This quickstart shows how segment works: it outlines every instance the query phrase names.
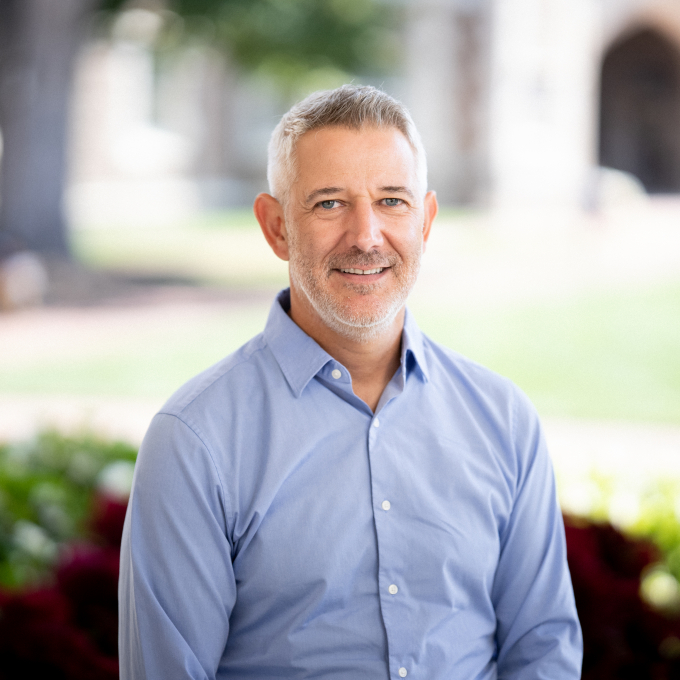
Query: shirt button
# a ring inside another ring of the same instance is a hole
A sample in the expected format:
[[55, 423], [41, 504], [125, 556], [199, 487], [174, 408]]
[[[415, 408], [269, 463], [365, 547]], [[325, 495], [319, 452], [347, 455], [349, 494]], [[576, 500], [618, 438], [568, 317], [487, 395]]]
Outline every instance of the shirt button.
[[397, 594], [398, 592], [398, 588], [395, 584], [391, 584], [388, 588], [389, 593], [393, 595]]
[[331, 374], [334, 379], [340, 379], [342, 375], [341, 371], [338, 369], [334, 369]]
[[378, 418], [376, 416], [373, 423], [374, 427], [378, 428], [380, 426], [380, 422]]
[[402, 678], [407, 676], [407, 669], [403, 667], [400, 667], [398, 671], [399, 676], [402, 677]]
[[388, 500], [384, 500], [381, 505], [382, 509], [386, 511], [390, 510], [391, 506], [391, 504]]

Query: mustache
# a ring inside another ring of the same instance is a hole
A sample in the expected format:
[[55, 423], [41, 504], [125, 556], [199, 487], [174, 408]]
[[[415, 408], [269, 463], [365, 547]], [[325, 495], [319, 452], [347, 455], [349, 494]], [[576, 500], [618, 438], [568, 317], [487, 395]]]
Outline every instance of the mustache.
[[372, 251], [366, 252], [355, 248], [346, 253], [334, 255], [328, 259], [328, 266], [330, 269], [353, 268], [359, 268], [364, 267], [368, 268], [387, 267], [391, 267], [399, 263], [399, 257], [394, 253], [381, 253], [377, 251]]

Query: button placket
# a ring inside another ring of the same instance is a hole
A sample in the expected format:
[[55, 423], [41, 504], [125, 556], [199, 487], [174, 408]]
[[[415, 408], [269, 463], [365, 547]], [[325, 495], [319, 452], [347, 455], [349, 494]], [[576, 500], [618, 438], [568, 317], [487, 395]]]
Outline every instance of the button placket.
[[[378, 581], [383, 619], [386, 629], [389, 644], [408, 654], [408, 645], [404, 647], [404, 632], [401, 625], [403, 618], [403, 609], [407, 604], [408, 597], [392, 579], [400, 580], [400, 557], [394, 554], [395, 530], [398, 534], [397, 516], [385, 517], [392, 509], [392, 502], [384, 497], [392, 491], [390, 463], [389, 450], [394, 444], [389, 430], [376, 414], [369, 424], [368, 439], [369, 458], [372, 471], [372, 491], [375, 499], [374, 510], [374, 518], [378, 539], [380, 561], [384, 568], [380, 570]], [[392, 657], [389, 664], [391, 677], [406, 677], [408, 670], [405, 666], [401, 666], [399, 662], [404, 660]]]

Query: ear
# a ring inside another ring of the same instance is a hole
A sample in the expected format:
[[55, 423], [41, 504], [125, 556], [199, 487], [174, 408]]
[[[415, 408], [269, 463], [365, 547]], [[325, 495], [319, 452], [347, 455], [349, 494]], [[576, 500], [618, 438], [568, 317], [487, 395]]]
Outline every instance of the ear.
[[282, 206], [277, 199], [270, 195], [265, 193], [260, 193], [256, 198], [254, 202], [254, 213], [259, 223], [265, 238], [276, 255], [281, 259], [287, 261], [289, 258], [287, 237], [285, 223], [284, 211]]
[[432, 224], [438, 212], [438, 205], [435, 191], [430, 191], [425, 195], [424, 202], [424, 212], [423, 235], [423, 250], [424, 252], [430, 233]]

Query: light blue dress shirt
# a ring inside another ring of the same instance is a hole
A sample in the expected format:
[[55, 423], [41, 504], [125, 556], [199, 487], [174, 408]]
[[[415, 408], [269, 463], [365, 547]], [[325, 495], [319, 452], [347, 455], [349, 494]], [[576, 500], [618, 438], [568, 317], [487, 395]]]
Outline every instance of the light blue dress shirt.
[[155, 417], [140, 450], [123, 538], [119, 587], [121, 679], [238, 678], [322, 678], [326, 680], [366, 680], [409, 677], [425, 680], [575, 680], [580, 677], [582, 642], [567, 565], [564, 534], [551, 465], [536, 414], [524, 395], [509, 381], [424, 337], [407, 312], [402, 340], [401, 365], [384, 392], [375, 413], [353, 393], [350, 374], [288, 317], [289, 294], [285, 290], [274, 303], [264, 332], [180, 389]]

